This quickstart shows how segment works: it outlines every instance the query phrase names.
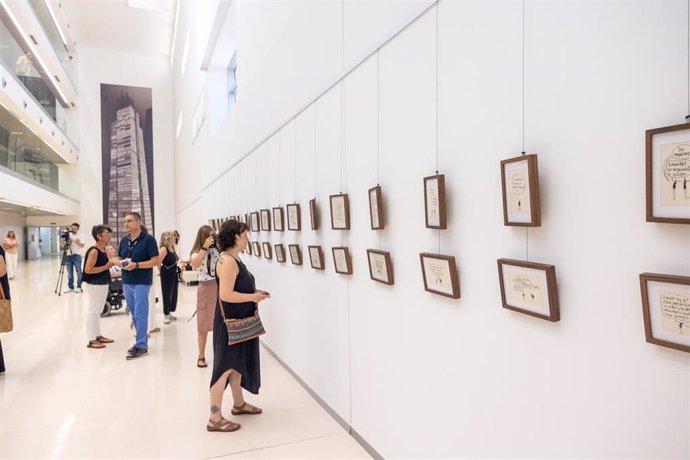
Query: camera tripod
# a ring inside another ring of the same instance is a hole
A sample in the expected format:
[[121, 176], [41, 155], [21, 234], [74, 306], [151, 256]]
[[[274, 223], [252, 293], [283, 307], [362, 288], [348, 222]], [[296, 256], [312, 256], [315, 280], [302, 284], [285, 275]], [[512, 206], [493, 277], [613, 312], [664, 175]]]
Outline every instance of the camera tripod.
[[71, 242], [65, 242], [62, 249], [61, 264], [58, 275], [58, 279], [56, 285], [55, 293], [59, 296], [61, 296], [62, 290], [62, 285], [64, 278], [66, 263], [66, 257], [72, 255]]

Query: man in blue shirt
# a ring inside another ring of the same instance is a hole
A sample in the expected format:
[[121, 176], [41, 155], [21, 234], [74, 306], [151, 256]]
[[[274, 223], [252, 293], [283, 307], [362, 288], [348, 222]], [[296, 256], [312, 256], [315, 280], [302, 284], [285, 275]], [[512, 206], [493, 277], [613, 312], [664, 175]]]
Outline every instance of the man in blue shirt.
[[120, 241], [118, 253], [118, 257], [113, 260], [116, 266], [122, 269], [122, 280], [124, 293], [136, 330], [136, 343], [128, 352], [126, 359], [131, 360], [144, 356], [148, 354], [148, 336], [149, 291], [152, 286], [153, 278], [153, 267], [157, 265], [159, 252], [155, 238], [142, 230], [140, 213], [130, 212], [125, 215], [124, 220], [125, 229], [129, 234]]

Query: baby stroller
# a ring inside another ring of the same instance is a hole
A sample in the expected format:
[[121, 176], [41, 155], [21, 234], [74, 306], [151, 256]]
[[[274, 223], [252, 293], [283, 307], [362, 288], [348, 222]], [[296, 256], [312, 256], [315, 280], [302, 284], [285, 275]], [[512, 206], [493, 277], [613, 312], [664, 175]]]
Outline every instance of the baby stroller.
[[123, 288], [121, 278], [119, 277], [112, 277], [103, 310], [100, 316], [105, 317], [109, 316], [113, 310], [118, 310], [123, 307], [125, 301]]

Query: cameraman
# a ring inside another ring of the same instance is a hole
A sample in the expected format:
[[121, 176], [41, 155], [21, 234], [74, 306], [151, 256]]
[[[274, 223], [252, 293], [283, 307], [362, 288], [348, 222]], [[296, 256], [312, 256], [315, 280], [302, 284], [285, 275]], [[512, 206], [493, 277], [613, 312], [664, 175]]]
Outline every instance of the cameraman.
[[[63, 292], [68, 293], [74, 292], [78, 293], [82, 293], [82, 253], [85, 246], [83, 235], [79, 231], [80, 227], [79, 223], [73, 223], [69, 231], [65, 233], [62, 239], [65, 264], [68, 275], [68, 289]], [[76, 271], [77, 276], [76, 291], [74, 284], [73, 267]]]

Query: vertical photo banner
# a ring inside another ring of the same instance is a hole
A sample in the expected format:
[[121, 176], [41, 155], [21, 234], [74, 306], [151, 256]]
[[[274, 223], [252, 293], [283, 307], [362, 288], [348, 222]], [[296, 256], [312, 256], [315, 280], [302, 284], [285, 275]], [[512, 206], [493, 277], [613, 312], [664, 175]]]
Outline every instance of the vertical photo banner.
[[101, 84], [101, 132], [102, 154], [103, 222], [113, 229], [113, 244], [117, 245], [122, 237], [126, 235], [123, 223], [124, 214], [132, 211], [141, 214], [143, 224], [150, 234], [154, 234], [154, 193], [153, 170], [152, 88], [146, 88], [105, 84]]

